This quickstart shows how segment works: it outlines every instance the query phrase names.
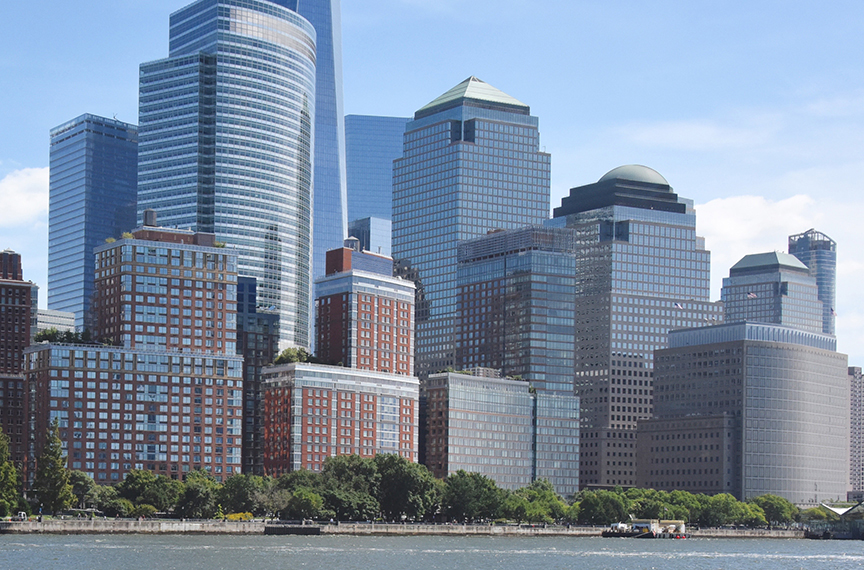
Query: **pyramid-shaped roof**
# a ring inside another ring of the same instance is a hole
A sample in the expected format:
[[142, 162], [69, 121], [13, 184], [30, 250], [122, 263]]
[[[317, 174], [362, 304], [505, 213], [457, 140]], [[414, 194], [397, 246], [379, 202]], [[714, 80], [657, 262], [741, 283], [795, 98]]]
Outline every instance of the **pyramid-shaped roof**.
[[730, 271], [739, 271], [756, 269], [783, 268], [798, 270], [809, 272], [809, 269], [802, 262], [792, 255], [780, 252], [770, 252], [766, 253], [754, 254], [747, 255], [732, 267]]
[[464, 102], [470, 102], [483, 105], [501, 106], [509, 110], [518, 112], [522, 114], [530, 114], [530, 107], [507, 94], [475, 77], [471, 76], [420, 109], [415, 114], [416, 119], [433, 113], [460, 105]]

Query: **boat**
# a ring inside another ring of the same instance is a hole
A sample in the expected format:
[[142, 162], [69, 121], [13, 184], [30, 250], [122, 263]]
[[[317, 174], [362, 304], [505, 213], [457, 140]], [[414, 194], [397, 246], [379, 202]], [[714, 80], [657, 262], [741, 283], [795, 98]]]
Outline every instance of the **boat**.
[[601, 537], [626, 538], [658, 538], [681, 539], [691, 538], [690, 534], [686, 532], [686, 526], [684, 521], [672, 520], [644, 519], [634, 519], [629, 523], [625, 523], [621, 522], [611, 525], [610, 528], [601, 532]]

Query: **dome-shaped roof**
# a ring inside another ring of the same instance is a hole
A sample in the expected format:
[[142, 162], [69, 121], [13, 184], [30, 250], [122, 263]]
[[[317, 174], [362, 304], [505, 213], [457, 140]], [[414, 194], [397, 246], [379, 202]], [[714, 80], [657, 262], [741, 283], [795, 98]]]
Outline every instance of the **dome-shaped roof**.
[[623, 179], [637, 182], [641, 182], [669, 186], [668, 181], [656, 171], [648, 167], [640, 165], [625, 165], [616, 168], [605, 174], [598, 182], [601, 182], [618, 179]]

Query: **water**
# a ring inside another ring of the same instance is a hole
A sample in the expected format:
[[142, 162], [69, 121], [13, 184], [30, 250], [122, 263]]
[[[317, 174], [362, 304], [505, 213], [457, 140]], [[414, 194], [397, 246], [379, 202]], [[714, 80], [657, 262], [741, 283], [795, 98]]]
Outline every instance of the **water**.
[[726, 569], [839, 570], [864, 568], [864, 541], [833, 541], [733, 539], [654, 540], [542, 537], [511, 538], [497, 537], [432, 537], [263, 536], [85, 535], [73, 536], [33, 535], [0, 535], [0, 569], [33, 570], [76, 569], [122, 570], [181, 570], [205, 568], [209, 570], [245, 570], [250, 569], [283, 570], [311, 569], [342, 570], [531, 570], [536, 568], [546, 570], [719, 570]]

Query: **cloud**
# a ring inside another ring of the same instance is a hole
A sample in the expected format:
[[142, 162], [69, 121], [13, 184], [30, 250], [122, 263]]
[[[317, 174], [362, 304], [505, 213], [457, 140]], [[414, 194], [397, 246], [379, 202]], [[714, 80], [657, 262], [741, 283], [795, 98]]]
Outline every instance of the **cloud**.
[[635, 143], [655, 148], [666, 148], [678, 150], [699, 151], [726, 149], [738, 149], [759, 146], [773, 139], [779, 129], [777, 120], [767, 117], [749, 119], [746, 125], [722, 125], [713, 121], [687, 120], [650, 123], [641, 123], [627, 125], [619, 129], [619, 134]]
[[47, 222], [48, 204], [49, 172], [48, 166], [43, 168], [27, 168], [13, 171], [0, 180], [0, 201], [3, 205], [4, 211], [4, 228], [30, 226], [36, 223], [43, 223]]

